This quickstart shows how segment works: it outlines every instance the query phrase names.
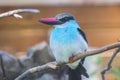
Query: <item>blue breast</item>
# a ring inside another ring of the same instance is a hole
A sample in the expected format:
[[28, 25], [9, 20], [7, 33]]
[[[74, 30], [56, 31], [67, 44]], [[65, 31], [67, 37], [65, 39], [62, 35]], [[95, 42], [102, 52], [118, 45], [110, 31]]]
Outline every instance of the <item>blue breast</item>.
[[77, 40], [78, 40], [79, 32], [78, 34], [77, 28], [73, 27], [66, 27], [64, 28], [56, 28], [52, 31], [50, 39], [54, 41], [56, 41], [62, 44], [72, 43], [73, 42]]

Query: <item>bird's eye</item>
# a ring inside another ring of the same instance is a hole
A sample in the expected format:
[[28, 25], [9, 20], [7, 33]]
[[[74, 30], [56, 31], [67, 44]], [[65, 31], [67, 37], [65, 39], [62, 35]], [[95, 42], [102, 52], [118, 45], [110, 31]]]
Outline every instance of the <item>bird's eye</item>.
[[63, 17], [65, 18], [61, 18], [60, 21], [65, 22], [69, 20], [69, 18], [67, 17]]
[[65, 17], [64, 20], [68, 20], [68, 17]]
[[67, 20], [65, 21], [69, 20], [69, 17], [65, 17], [64, 20]]

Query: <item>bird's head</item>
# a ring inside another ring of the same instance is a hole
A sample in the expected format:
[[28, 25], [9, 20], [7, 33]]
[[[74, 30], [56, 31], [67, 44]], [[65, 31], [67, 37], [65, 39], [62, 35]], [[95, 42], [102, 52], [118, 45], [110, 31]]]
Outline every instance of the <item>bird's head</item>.
[[39, 19], [39, 21], [45, 24], [51, 25], [55, 26], [55, 27], [66, 23], [72, 20], [73, 21], [75, 21], [75, 19], [73, 15], [69, 13], [62, 13], [60, 14], [59, 14], [52, 18], [43, 18]]

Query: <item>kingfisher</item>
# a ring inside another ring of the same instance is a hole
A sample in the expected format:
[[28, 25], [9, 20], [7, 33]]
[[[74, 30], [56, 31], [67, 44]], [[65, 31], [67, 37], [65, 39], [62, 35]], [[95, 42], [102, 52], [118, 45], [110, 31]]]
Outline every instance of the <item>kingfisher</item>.
[[40, 18], [39, 20], [40, 22], [48, 25], [52, 25], [54, 27], [52, 31], [51, 32], [49, 42], [50, 40], [50, 47], [55, 58], [57, 62], [64, 62], [68, 63], [67, 65], [68, 69], [66, 70], [68, 70], [68, 74], [69, 80], [82, 80], [82, 76], [81, 75], [85, 76], [85, 77], [89, 78], [89, 76], [87, 72], [87, 71], [83, 65], [85, 58], [78, 60], [74, 62], [73, 61], [73, 57], [78, 54], [81, 53], [85, 53], [88, 48], [88, 42], [86, 38], [85, 34], [82, 30], [75, 18], [71, 13], [61, 13], [59, 14], [52, 18], [53, 17], [47, 18]]

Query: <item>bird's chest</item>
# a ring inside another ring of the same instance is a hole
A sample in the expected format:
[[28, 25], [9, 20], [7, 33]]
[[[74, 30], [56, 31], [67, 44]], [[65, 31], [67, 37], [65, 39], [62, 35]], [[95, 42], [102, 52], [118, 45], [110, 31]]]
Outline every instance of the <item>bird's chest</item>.
[[54, 41], [50, 43], [52, 44], [50, 46], [56, 59], [56, 61], [61, 62], [68, 62], [69, 58], [74, 55], [75, 55], [75, 52], [76, 54], [79, 50], [80, 49], [78, 44], [76, 43], [64, 44], [56, 42], [58, 41]]
[[55, 31], [52, 32], [50, 39], [50, 46], [57, 61], [63, 61], [67, 62], [69, 58], [70, 57], [79, 50], [80, 46], [79, 43], [79, 38], [76, 32], [75, 32], [71, 30], [70, 31], [66, 29], [58, 31], [57, 32]]

